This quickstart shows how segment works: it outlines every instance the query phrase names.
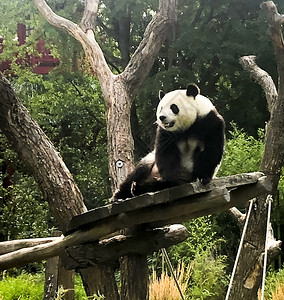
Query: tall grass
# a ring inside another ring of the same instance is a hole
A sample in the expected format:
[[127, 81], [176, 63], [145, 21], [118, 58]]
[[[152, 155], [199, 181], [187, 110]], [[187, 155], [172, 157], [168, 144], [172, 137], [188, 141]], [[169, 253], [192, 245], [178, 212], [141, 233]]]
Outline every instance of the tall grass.
[[[167, 274], [164, 270], [159, 278], [156, 272], [157, 271], [153, 270], [152, 279], [150, 283], [149, 292], [149, 300], [180, 300], [181, 298], [180, 293], [173, 277]], [[191, 274], [192, 268], [190, 267], [185, 267], [183, 263], [178, 265], [175, 273], [179, 284], [181, 288], [182, 293], [185, 294]]]
[[40, 274], [32, 275], [30, 274], [23, 273], [16, 277], [7, 277], [0, 281], [0, 300], [14, 300], [19, 299], [24, 300], [29, 299], [38, 300], [42, 300], [43, 296], [44, 282], [44, 274]]
[[[8, 276], [3, 278], [2, 281], [0, 278], [0, 300], [42, 300], [44, 291], [44, 274], [42, 273], [31, 275], [33, 274], [23, 273], [16, 277]], [[101, 295], [95, 295], [92, 297], [87, 297], [83, 287], [82, 282], [80, 276], [75, 276], [75, 300], [101, 300], [105, 298]], [[64, 294], [68, 291], [61, 288], [58, 289], [56, 300], [63, 299]]]
[[[284, 298], [284, 269], [280, 269], [277, 271], [269, 271], [266, 277], [265, 288], [264, 299], [267, 300], [283, 300]], [[261, 298], [261, 292], [259, 289], [258, 298], [260, 300]]]

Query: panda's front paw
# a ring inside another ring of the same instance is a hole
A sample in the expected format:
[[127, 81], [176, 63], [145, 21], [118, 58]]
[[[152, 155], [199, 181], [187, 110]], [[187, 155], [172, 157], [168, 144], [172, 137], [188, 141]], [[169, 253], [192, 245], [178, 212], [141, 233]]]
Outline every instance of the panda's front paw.
[[212, 178], [210, 177], [203, 177], [205, 178], [201, 178], [201, 180], [202, 184], [206, 185], [210, 183]]

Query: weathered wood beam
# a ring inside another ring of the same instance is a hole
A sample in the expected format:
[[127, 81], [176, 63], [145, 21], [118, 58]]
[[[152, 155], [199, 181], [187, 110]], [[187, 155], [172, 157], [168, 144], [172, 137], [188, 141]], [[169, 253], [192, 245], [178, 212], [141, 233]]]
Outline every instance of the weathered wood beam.
[[[148, 193], [137, 197], [131, 198], [121, 201], [120, 200], [108, 205], [94, 209], [78, 216], [73, 217], [70, 223], [69, 232], [76, 230], [85, 226], [90, 226], [92, 223], [104, 218], [123, 213], [121, 219], [126, 213], [153, 206], [158, 209], [158, 204], [162, 204], [171, 203], [173, 208], [174, 201], [182, 199], [186, 197], [190, 197], [194, 196], [194, 198], [187, 199], [185, 202], [188, 206], [188, 201], [191, 201], [192, 204], [197, 202], [197, 207], [199, 202], [197, 196], [222, 188], [229, 190], [252, 184], [256, 184], [264, 174], [260, 172], [255, 172], [253, 173], [246, 173], [213, 179], [210, 184], [204, 185], [200, 182], [189, 183], [169, 189], [154, 193]], [[264, 177], [259, 186], [261, 191], [263, 185], [268, 185], [268, 184]], [[215, 191], [206, 199], [211, 199], [214, 195]], [[244, 195], [244, 199], [249, 200], [248, 195]], [[159, 214], [167, 218], [165, 214]], [[269, 185], [264, 187], [265, 188], [269, 189]], [[205, 209], [204, 204], [202, 201], [203, 209]], [[173, 217], [172, 212], [169, 217]], [[190, 213], [194, 210], [191, 208]], [[227, 193], [227, 190], [222, 192]], [[229, 195], [222, 195], [228, 197]]]
[[[186, 194], [194, 193], [189, 188], [189, 184], [159, 192], [145, 195], [134, 198], [131, 200], [143, 206], [141, 200], [145, 200], [145, 196], [148, 196], [148, 207], [137, 208], [130, 211], [122, 211], [117, 207], [107, 216], [103, 218], [99, 217], [95, 222], [90, 222], [88, 218], [84, 224], [80, 223], [79, 229], [64, 237], [60, 237], [57, 241], [28, 248], [22, 249], [6, 254], [0, 256], [0, 270], [26, 264], [33, 261], [37, 261], [58, 255], [67, 247], [95, 241], [119, 230], [141, 224], [146, 224], [151, 227], [157, 227], [175, 223], [180, 220], [185, 220], [223, 211], [235, 206], [244, 206], [249, 199], [256, 197], [270, 190], [270, 185], [265, 176], [260, 173], [253, 173], [252, 176], [245, 174], [237, 175], [235, 178], [245, 177], [244, 181], [247, 181], [245, 185], [239, 180], [239, 185], [231, 176], [228, 185], [231, 189], [224, 187], [186, 196]], [[213, 180], [212, 187], [219, 180], [222, 182], [225, 178]], [[200, 187], [199, 190], [204, 191], [210, 187]], [[103, 211], [111, 208], [107, 206], [101, 208]], [[83, 220], [89, 214], [83, 214], [82, 216]], [[177, 194], [180, 198], [173, 200]], [[121, 202], [122, 207], [125, 205]]]
[[66, 269], [71, 269], [89, 267], [90, 265], [118, 259], [123, 256], [128, 255], [148, 255], [162, 248], [166, 248], [179, 243], [187, 239], [189, 235], [187, 229], [182, 225], [177, 224], [162, 228], [158, 228], [150, 231], [145, 231], [135, 236], [131, 236], [119, 235], [112, 238], [103, 240], [97, 243], [93, 243], [70, 247], [64, 253], [62, 256], [63, 262]]
[[56, 241], [60, 239], [60, 237], [50, 237], [48, 238], [44, 238], [26, 239], [22, 239], [10, 241], [0, 242], [0, 255], [8, 253], [24, 248], [33, 247], [38, 245], [52, 242]]

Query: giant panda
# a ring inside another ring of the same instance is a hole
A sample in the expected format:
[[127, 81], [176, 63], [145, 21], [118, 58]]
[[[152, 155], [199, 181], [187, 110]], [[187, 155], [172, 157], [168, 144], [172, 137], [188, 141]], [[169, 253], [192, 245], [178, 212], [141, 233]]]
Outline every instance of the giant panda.
[[111, 200], [124, 199], [139, 195], [148, 192], [153, 192], [185, 183], [192, 182], [199, 180], [205, 185], [209, 183], [214, 175], [222, 159], [224, 144], [224, 120], [208, 98], [200, 94], [198, 86], [194, 84], [189, 84], [186, 89], [175, 90], [165, 94], [161, 90], [159, 94], [160, 101], [156, 113], [156, 117], [157, 129], [154, 150], [142, 159], [137, 166], [127, 177], [113, 196]]

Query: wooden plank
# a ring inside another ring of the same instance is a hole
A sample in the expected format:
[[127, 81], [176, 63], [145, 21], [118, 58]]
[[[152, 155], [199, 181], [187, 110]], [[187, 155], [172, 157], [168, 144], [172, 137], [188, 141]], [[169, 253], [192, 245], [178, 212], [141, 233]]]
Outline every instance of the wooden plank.
[[208, 185], [203, 185], [200, 181], [186, 184], [175, 187], [154, 193], [149, 193], [124, 200], [119, 200], [111, 204], [91, 210], [85, 213], [75, 216], [71, 219], [67, 233], [68, 234], [78, 229], [93, 223], [101, 219], [119, 214], [137, 210], [142, 208], [164, 203], [169, 203], [181, 198], [199, 194], [209, 192], [219, 187], [224, 187], [229, 189], [249, 184], [256, 183], [263, 173], [259, 172], [255, 172], [253, 173], [246, 173], [213, 179]]

